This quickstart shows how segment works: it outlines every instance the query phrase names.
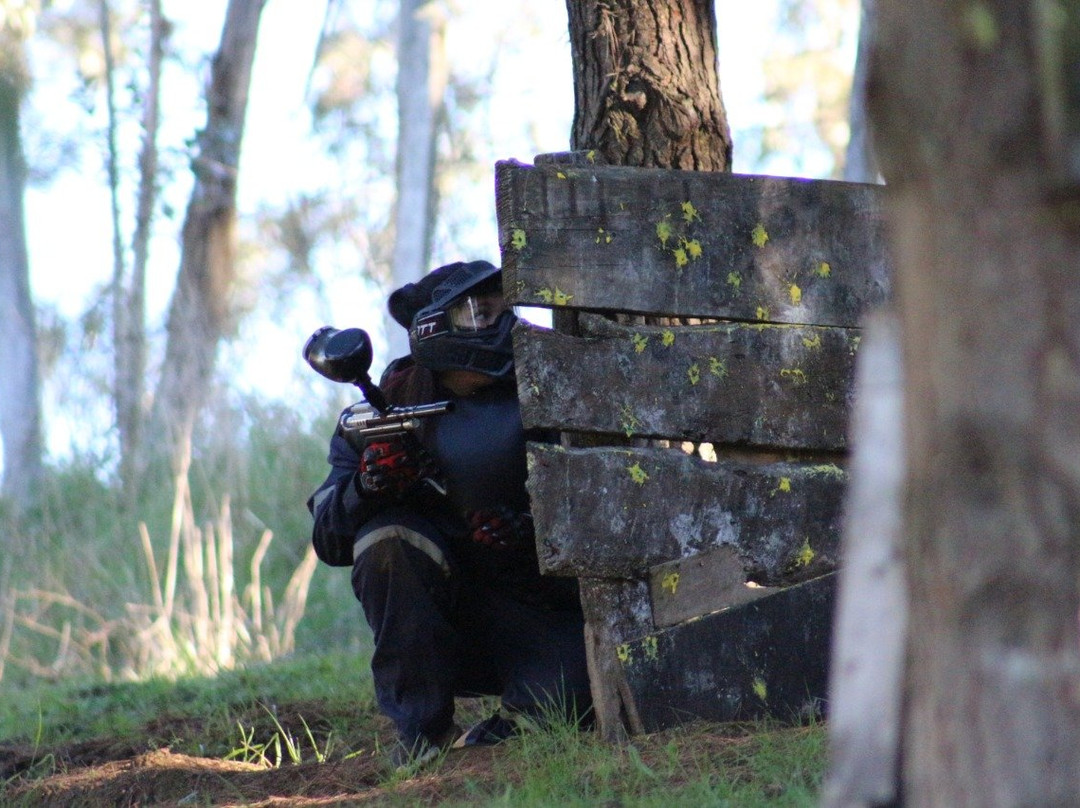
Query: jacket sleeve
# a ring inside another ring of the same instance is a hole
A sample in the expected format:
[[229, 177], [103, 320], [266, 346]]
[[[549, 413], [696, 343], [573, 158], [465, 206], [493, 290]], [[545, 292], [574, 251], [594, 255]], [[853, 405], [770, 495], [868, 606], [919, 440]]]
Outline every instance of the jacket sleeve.
[[312, 542], [320, 561], [332, 566], [351, 566], [353, 562], [353, 544], [361, 527], [387, 505], [382, 499], [362, 497], [356, 490], [354, 478], [359, 466], [359, 457], [338, 429], [331, 440], [328, 459], [331, 469], [326, 479], [308, 500], [307, 506], [314, 519]]

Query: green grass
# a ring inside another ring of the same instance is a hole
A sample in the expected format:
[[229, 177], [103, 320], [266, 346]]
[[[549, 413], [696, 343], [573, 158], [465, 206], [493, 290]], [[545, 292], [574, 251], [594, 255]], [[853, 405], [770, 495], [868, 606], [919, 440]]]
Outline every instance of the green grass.
[[[166, 747], [177, 753], [284, 768], [296, 765], [322, 766], [332, 773], [334, 764], [352, 757], [382, 758], [389, 725], [376, 714], [365, 654], [332, 653], [277, 661], [215, 676], [135, 683], [40, 685], [6, 693], [0, 704], [0, 748], [18, 743], [36, 748], [39, 763], [21, 778], [41, 778], [56, 773], [66, 745], [94, 742], [129, 758], [149, 749]], [[586, 806], [609, 805], [667, 808], [678, 806], [815, 806], [826, 763], [824, 726], [786, 728], [764, 724], [719, 725], [695, 724], [641, 737], [622, 747], [605, 743], [597, 735], [558, 721], [499, 747], [497, 755], [487, 750], [454, 754], [415, 777], [385, 774], [376, 783], [379, 805], [416, 805], [418, 787], [438, 795], [438, 804], [449, 806]], [[458, 771], [471, 753], [491, 764], [479, 770]], [[491, 704], [467, 704], [478, 718]]]
[[113, 683], [34, 684], [7, 690], [0, 702], [0, 741], [35, 741], [43, 746], [77, 743], [107, 737], [119, 742], [144, 743], [155, 727], [186, 729], [191, 735], [151, 738], [178, 751], [225, 756], [239, 737], [237, 723], [273, 731], [275, 724], [274, 705], [307, 703], [333, 706], [324, 717], [330, 720], [327, 731], [349, 734], [345, 722], [349, 717], [373, 715], [373, 692], [366, 654], [337, 652], [255, 665], [215, 676]]

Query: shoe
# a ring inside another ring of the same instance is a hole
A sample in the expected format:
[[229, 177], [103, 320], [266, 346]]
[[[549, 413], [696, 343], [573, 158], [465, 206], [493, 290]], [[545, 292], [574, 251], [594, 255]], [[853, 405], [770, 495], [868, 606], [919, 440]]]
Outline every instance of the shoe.
[[452, 748], [458, 749], [473, 746], [490, 746], [499, 744], [518, 734], [520, 730], [518, 723], [513, 719], [505, 717], [498, 712], [488, 718], [477, 723], [455, 741]]
[[414, 739], [399, 738], [390, 752], [390, 761], [392, 769], [396, 772], [415, 771], [432, 762], [453, 745], [461, 730], [457, 725], [453, 724], [437, 739], [433, 741], [426, 736], [422, 735]]

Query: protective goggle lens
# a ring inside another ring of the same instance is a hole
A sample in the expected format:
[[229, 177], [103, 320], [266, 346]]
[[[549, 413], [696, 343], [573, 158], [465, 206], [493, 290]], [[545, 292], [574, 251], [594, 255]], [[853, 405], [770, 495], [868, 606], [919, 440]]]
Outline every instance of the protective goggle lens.
[[451, 326], [454, 331], [477, 331], [489, 328], [495, 324], [501, 314], [508, 309], [501, 292], [495, 292], [482, 295], [468, 295], [455, 302], [447, 311]]

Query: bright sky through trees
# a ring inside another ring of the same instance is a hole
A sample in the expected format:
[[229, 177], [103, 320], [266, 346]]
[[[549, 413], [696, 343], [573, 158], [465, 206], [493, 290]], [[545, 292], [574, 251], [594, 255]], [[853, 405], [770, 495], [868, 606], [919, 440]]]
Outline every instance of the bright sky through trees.
[[[530, 162], [536, 153], [566, 150], [573, 111], [573, 89], [565, 7], [561, 2], [538, 4], [522, 0], [477, 3], [453, 1], [447, 46], [453, 71], [488, 70], [494, 42], [502, 41], [487, 119], [490, 166], [504, 157]], [[320, 143], [312, 136], [304, 91], [325, 7], [302, 0], [271, 0], [263, 13], [240, 170], [239, 205], [241, 218], [263, 205], [280, 206], [304, 191], [340, 183], [340, 167], [320, 151]], [[111, 228], [103, 157], [99, 166], [87, 159], [81, 171], [60, 173], [49, 185], [28, 190], [26, 209], [32, 290], [37, 304], [54, 307], [65, 318], [77, 318], [111, 275]], [[741, 133], [769, 124], [778, 112], [766, 102], [763, 60], [776, 43], [779, 29], [777, 0], [759, 4], [717, 0], [721, 89], [735, 141], [735, 171], [821, 177], [833, 170], [829, 154], [775, 155], [767, 165], [754, 164], [753, 149], [740, 149]], [[245, 354], [225, 359], [237, 363], [251, 388], [291, 398], [304, 394], [296, 387], [301, 342], [328, 315], [336, 325], [378, 326], [382, 296], [359, 278], [360, 262], [347, 255], [334, 255], [321, 266], [333, 311], [295, 311], [284, 323], [255, 311], [245, 328], [257, 330], [258, 338], [246, 341]], [[164, 196], [176, 209], [173, 220], [159, 223], [148, 279], [148, 305], [152, 328], [160, 327], [179, 265], [178, 232], [191, 183], [183, 162]], [[196, 0], [165, 0], [165, 15], [174, 22], [173, 44], [184, 53], [208, 58], [217, 47], [225, 4]], [[34, 51], [37, 80], [26, 125], [70, 127], [79, 110], [71, 100], [73, 77], [57, 73], [47, 47]], [[205, 62], [182, 74], [173, 70], [163, 88], [166, 118], [162, 141], [184, 142], [204, 122], [201, 84], [208, 70]], [[475, 197], [461, 200], [461, 209], [475, 214], [475, 228], [458, 248], [469, 255], [435, 253], [434, 265], [466, 256], [498, 261], [492, 183], [476, 186]], [[838, 59], [850, 73], [855, 55], [858, 5], [848, 0], [833, 0], [849, 14]], [[382, 334], [373, 333], [378, 349]]]

